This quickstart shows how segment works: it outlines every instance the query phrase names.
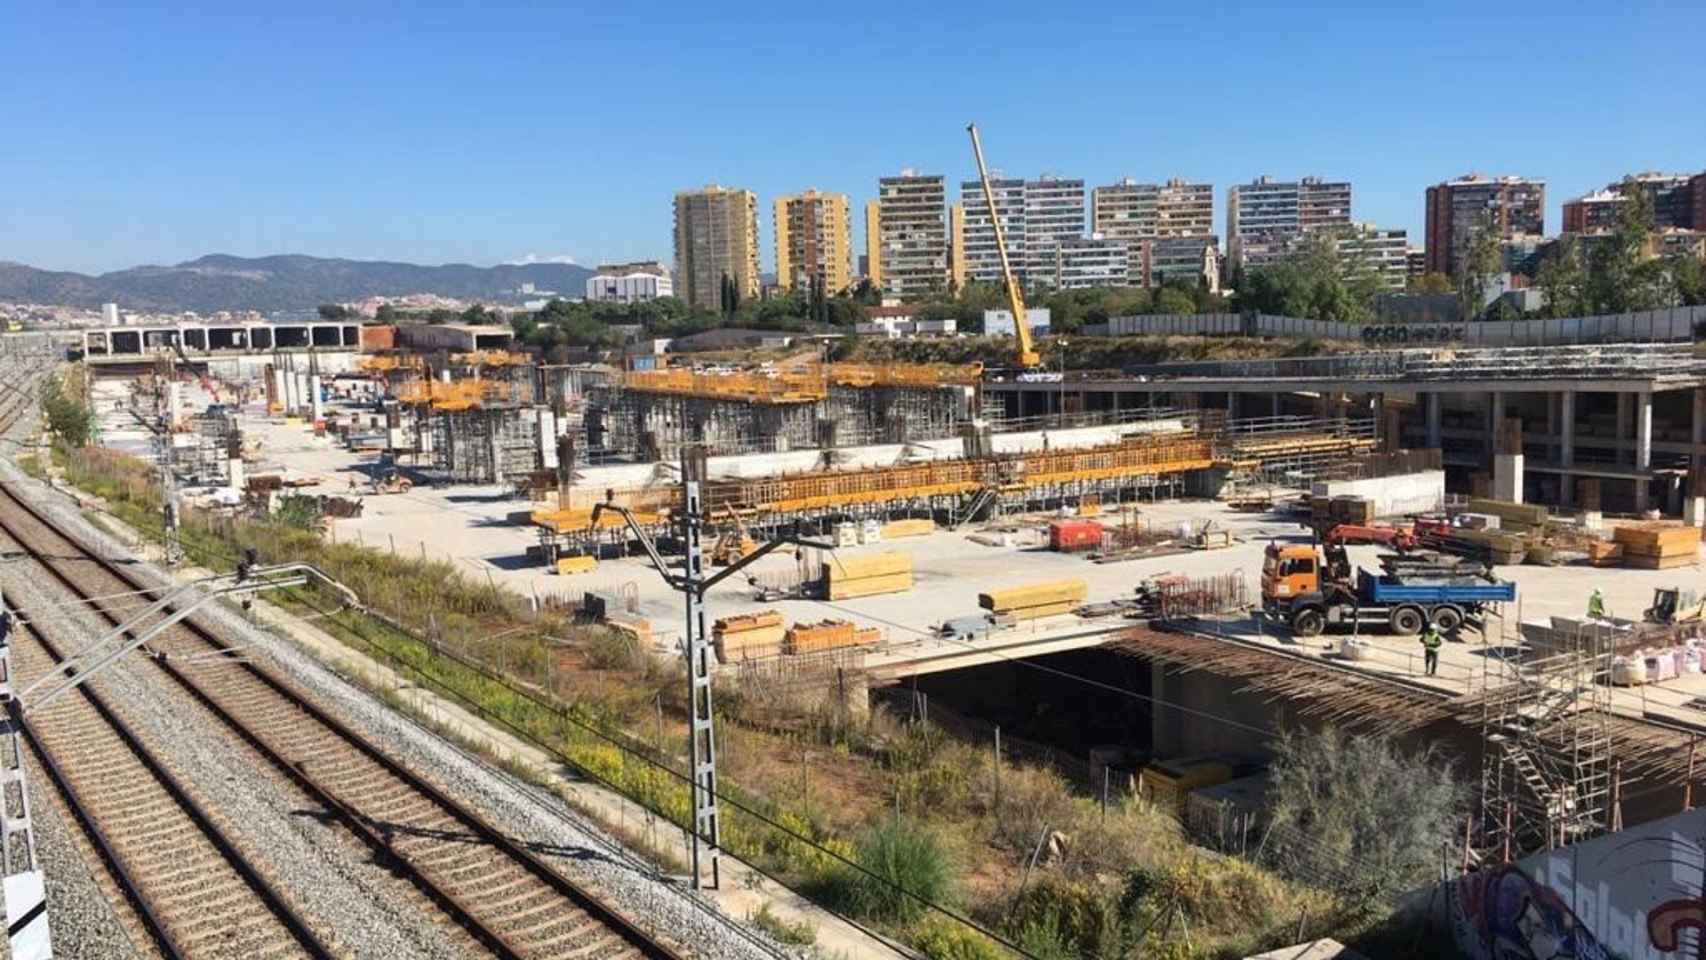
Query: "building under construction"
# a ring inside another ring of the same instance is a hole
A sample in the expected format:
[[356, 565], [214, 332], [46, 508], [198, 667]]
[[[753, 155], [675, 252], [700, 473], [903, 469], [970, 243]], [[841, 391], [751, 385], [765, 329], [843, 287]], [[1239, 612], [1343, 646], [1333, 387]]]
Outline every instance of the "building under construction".
[[676, 370], [626, 372], [595, 392], [588, 427], [589, 447], [637, 460], [676, 460], [685, 444], [697, 444], [713, 455], [888, 444], [952, 436], [976, 414], [980, 366], [912, 365], [808, 364], [774, 371], [716, 373]]

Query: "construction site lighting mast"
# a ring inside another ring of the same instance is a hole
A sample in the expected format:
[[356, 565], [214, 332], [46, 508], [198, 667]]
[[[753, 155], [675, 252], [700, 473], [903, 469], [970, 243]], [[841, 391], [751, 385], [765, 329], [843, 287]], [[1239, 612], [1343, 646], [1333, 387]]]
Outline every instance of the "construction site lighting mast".
[[1018, 348], [1017, 361], [1020, 368], [1031, 369], [1041, 365], [1041, 358], [1035, 347], [1031, 330], [1028, 324], [1023, 297], [1012, 270], [1001, 221], [997, 211], [992, 185], [987, 170], [976, 125], [967, 124], [987, 209], [993, 228], [1001, 268], [1004, 290], [1013, 319]]

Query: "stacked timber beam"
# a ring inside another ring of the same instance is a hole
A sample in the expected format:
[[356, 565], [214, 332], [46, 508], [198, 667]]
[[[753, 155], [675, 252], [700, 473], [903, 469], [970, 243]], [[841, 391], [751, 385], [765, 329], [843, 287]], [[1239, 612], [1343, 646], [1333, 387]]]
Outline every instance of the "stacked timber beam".
[[907, 591], [913, 587], [913, 567], [910, 555], [896, 552], [886, 552], [873, 555], [841, 557], [832, 555], [824, 564], [824, 597], [833, 601]]
[[1087, 584], [1082, 580], [1075, 579], [1033, 584], [982, 593], [978, 596], [979, 605], [999, 617], [1009, 617], [1015, 620], [1027, 620], [1070, 613], [1087, 599]]
[[1690, 525], [1654, 523], [1637, 523], [1616, 526], [1613, 535], [1614, 542], [1623, 546], [1623, 561], [1625, 566], [1642, 569], [1668, 569], [1697, 564], [1701, 529]]

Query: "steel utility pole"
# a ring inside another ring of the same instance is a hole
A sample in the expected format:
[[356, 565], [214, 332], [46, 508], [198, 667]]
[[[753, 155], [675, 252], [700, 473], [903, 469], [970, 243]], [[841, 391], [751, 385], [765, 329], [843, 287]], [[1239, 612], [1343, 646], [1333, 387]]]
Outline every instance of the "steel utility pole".
[[658, 551], [654, 541], [636, 521], [628, 509], [608, 501], [595, 504], [590, 522], [595, 530], [601, 513], [607, 510], [619, 514], [667, 584], [684, 595], [685, 629], [683, 651], [688, 660], [691, 809], [693, 814], [692, 849], [692, 884], [695, 889], [704, 886], [702, 860], [709, 859], [710, 889], [720, 888], [720, 838], [716, 786], [716, 762], [709, 634], [706, 624], [704, 595], [712, 587], [778, 547], [787, 543], [833, 550], [832, 544], [801, 539], [791, 533], [765, 541], [755, 550], [710, 577], [704, 577], [702, 547], [703, 512], [700, 487], [705, 459], [684, 449], [682, 463], [682, 539], [685, 555], [681, 573], [674, 573]]

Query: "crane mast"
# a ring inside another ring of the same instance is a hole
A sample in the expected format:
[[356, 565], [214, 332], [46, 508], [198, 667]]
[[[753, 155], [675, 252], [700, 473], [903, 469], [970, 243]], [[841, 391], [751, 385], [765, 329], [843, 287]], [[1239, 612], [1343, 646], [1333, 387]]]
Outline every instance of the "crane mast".
[[1040, 356], [1036, 349], [1026, 315], [1024, 300], [1012, 270], [1000, 218], [997, 214], [992, 185], [987, 171], [976, 124], [969, 124], [967, 128], [969, 132], [986, 204], [993, 227], [1001, 267], [1004, 290], [1013, 319], [1018, 348], [1017, 360], [1020, 367], [1032, 368], [1041, 365]]

